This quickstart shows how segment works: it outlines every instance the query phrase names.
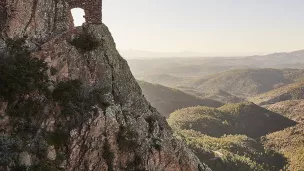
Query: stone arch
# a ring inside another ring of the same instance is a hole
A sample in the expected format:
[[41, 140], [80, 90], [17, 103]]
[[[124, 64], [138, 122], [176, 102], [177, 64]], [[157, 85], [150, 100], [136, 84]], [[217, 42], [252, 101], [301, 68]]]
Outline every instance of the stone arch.
[[86, 23], [91, 24], [101, 24], [102, 22], [102, 0], [70, 0], [69, 3], [69, 8], [71, 21], [69, 22], [72, 24], [74, 24], [72, 19], [73, 19], [71, 12], [71, 9], [78, 8], [84, 9]]

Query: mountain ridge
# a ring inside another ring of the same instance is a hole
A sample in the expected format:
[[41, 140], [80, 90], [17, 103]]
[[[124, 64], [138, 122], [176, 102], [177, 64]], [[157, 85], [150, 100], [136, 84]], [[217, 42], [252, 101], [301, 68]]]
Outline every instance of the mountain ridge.
[[221, 102], [219, 102], [209, 99], [202, 99], [198, 97], [194, 96], [191, 95], [177, 89], [175, 89], [163, 86], [142, 81], [138, 81], [139, 84], [143, 92], [143, 93], [152, 106], [154, 106], [163, 116], [168, 117], [170, 113], [174, 112], [175, 110], [193, 106], [200, 106], [219, 107], [223, 105]]

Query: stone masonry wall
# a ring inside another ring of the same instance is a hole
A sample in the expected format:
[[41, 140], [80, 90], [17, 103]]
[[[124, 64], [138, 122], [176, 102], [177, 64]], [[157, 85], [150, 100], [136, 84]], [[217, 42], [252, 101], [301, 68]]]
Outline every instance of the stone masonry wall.
[[101, 24], [102, 22], [102, 0], [70, 0], [69, 3], [70, 10], [71, 9], [76, 8], [80, 8], [84, 9], [85, 13], [85, 18], [87, 23], [92, 24]]

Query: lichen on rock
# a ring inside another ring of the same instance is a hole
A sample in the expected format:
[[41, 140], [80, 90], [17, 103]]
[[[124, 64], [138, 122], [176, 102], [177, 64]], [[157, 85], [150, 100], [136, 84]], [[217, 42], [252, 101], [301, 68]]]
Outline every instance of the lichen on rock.
[[[24, 136], [14, 133], [14, 125], [11, 125], [12, 118], [17, 119], [18, 115], [11, 116], [4, 112], [6, 125], [12, 129], [1, 130], [1, 134], [21, 138], [21, 151], [15, 151], [19, 154], [28, 149], [31, 156], [31, 165], [26, 165], [29, 169], [40, 168], [55, 170], [65, 170], [69, 171], [76, 170], [101, 171], [106, 170], [111, 171], [128, 170], [171, 171], [205, 171], [210, 170], [206, 165], [202, 164], [192, 152], [181, 141], [176, 139], [166, 121], [149, 103], [144, 97], [140, 88], [133, 76], [126, 61], [120, 55], [116, 49], [115, 43], [107, 27], [103, 24], [86, 24], [71, 31], [69, 27], [64, 25], [69, 22], [67, 16], [68, 4], [62, 0], [55, 1], [51, 0], [30, 0], [28, 1], [17, 1], [11, 6], [19, 10], [13, 15], [17, 18], [9, 18], [7, 23], [8, 27], [3, 30], [3, 39], [26, 36], [26, 45], [34, 44], [37, 48], [30, 48], [32, 57], [45, 61], [48, 66], [49, 89], [45, 92], [33, 92], [25, 94], [25, 105], [31, 98], [37, 105], [37, 113], [29, 120], [34, 120], [36, 127]], [[71, 44], [71, 40], [84, 31], [100, 43], [95, 48], [83, 51]], [[0, 163], [0, 169], [7, 170], [18, 165], [15, 161], [4, 164]], [[7, 106], [15, 105], [20, 101], [14, 101]], [[6, 106], [4, 101], [0, 106]], [[20, 119], [27, 120], [29, 116]], [[5, 120], [0, 120], [1, 124]]]

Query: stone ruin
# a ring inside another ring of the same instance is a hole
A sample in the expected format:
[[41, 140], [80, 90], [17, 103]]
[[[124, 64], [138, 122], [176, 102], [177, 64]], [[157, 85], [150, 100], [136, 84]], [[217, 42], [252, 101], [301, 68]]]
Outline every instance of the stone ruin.
[[69, 2], [69, 6], [70, 10], [74, 8], [81, 8], [84, 10], [85, 14], [86, 23], [91, 24], [101, 24], [102, 22], [102, 0], [70, 0]]
[[[69, 14], [66, 15], [69, 16], [71, 26], [75, 26], [71, 23], [73, 23], [73, 18], [71, 14], [71, 9], [76, 8], [80, 8], [84, 10], [85, 14], [84, 18], [86, 19], [86, 23], [91, 24], [101, 24], [102, 22], [102, 0], [70, 0], [66, 2], [61, 2], [62, 4], [66, 3], [66, 5], [68, 5], [69, 10]], [[1, 30], [5, 27], [7, 19], [11, 16], [9, 14], [15, 13], [14, 9], [13, 5], [12, 7], [13, 1], [9, 0], [0, 0], [0, 30]], [[36, 4], [40, 1], [44, 1], [42, 0], [35, 0], [31, 3]], [[17, 13], [21, 11], [16, 11]], [[10, 4], [12, 5], [7, 5]], [[16, 9], [19, 10], [21, 9]]]

